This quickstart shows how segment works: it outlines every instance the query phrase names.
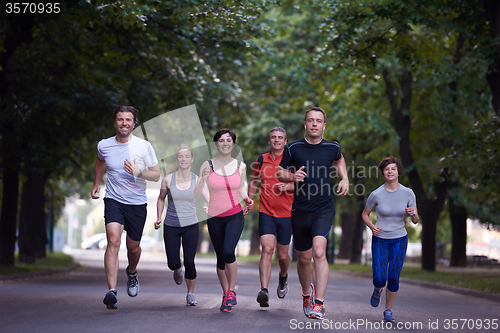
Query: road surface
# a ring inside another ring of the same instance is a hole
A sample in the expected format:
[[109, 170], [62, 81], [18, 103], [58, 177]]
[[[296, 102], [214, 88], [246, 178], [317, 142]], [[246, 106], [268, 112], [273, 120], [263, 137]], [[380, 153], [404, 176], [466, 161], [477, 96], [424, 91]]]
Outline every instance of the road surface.
[[236, 290], [238, 302], [232, 313], [221, 313], [219, 309], [221, 301], [221, 289], [215, 273], [215, 259], [196, 257], [198, 276], [195, 294], [199, 306], [185, 307], [186, 284], [178, 286], [174, 283], [171, 272], [166, 266], [164, 254], [144, 253], [138, 268], [141, 293], [135, 298], [128, 297], [125, 289], [126, 281], [124, 270], [127, 264], [125, 253], [120, 253], [120, 272], [118, 282], [118, 311], [107, 310], [102, 301], [107, 289], [103, 266], [103, 251], [82, 250], [71, 253], [82, 266], [72, 271], [44, 276], [0, 282], [0, 332], [136, 332], [140, 333], [159, 332], [254, 332], [258, 333], [304, 331], [373, 332], [386, 331], [403, 332], [500, 332], [500, 303], [494, 301], [422, 286], [402, 281], [393, 311], [396, 322], [390, 327], [382, 323], [385, 294], [378, 308], [370, 307], [369, 300], [373, 289], [370, 278], [332, 271], [326, 296], [326, 320], [319, 321], [306, 318], [302, 311], [301, 293], [295, 266], [289, 272], [289, 293], [283, 300], [276, 297], [278, 267], [273, 267], [270, 290], [270, 307], [265, 309], [259, 307], [256, 297], [260, 287], [257, 264], [239, 262], [237, 286]]

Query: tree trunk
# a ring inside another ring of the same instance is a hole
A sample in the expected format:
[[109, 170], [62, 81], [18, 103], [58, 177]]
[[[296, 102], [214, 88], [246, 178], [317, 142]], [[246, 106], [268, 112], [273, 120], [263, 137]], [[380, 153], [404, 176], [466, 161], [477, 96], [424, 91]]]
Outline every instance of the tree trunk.
[[17, 168], [12, 168], [12, 166], [5, 166], [3, 169], [3, 182], [2, 205], [0, 223], [0, 244], [0, 266], [14, 266], [15, 262], [15, 252], [16, 230], [18, 206], [19, 186], [19, 173]]
[[[358, 209], [356, 216], [355, 225], [353, 235], [352, 246], [352, 250], [350, 260], [351, 263], [361, 263], [363, 246], [364, 244], [363, 237], [363, 233], [366, 228], [366, 226], [362, 218], [362, 213], [364, 209], [365, 205], [365, 198], [364, 193], [360, 196], [355, 190], [356, 197], [356, 201]], [[360, 178], [357, 176], [362, 172], [358, 167], [353, 177], [353, 184], [355, 189], [360, 182]]]
[[[486, 76], [488, 82], [492, 93], [492, 105], [496, 115], [500, 117], [500, 53], [497, 48], [491, 57], [490, 62]], [[485, 0], [484, 3], [485, 11], [488, 17], [491, 39], [494, 40], [500, 35], [500, 1], [496, 0]]]
[[342, 212], [340, 215], [342, 234], [340, 239], [339, 250], [337, 257], [337, 259], [351, 259], [352, 253], [352, 249], [354, 233], [356, 225], [356, 214]]
[[455, 267], [467, 267], [467, 256], [466, 252], [467, 236], [467, 211], [465, 207], [457, 204], [455, 200], [451, 196], [449, 199], [449, 210], [451, 222], [452, 230], [452, 246], [451, 255], [450, 266]]
[[[352, 246], [352, 250], [350, 259], [350, 263], [361, 263], [362, 256], [363, 242], [363, 233], [366, 227], [361, 215], [364, 208], [364, 204], [359, 212], [356, 215], [355, 225], [353, 233]], [[365, 204], [363, 199], [362, 203]]]
[[19, 254], [18, 261], [21, 263], [33, 264], [35, 260], [46, 256], [46, 246], [47, 242], [45, 214], [44, 209], [44, 189], [46, 178], [39, 170], [33, 170], [28, 173], [28, 177], [22, 188], [21, 210], [19, 232]]
[[9, 114], [4, 101], [8, 91], [8, 84], [6, 76], [6, 71], [8, 64], [16, 49], [23, 43], [31, 43], [32, 39], [32, 29], [35, 15], [16, 14], [8, 17], [10, 25], [15, 25], [15, 29], [7, 28], [7, 35], [2, 39], [3, 45], [3, 49], [0, 53], [0, 100], [2, 104], [0, 106], [0, 111], [2, 115], [0, 119], [0, 128], [2, 147], [2, 163], [4, 164], [2, 178], [3, 185], [2, 210], [0, 220], [0, 266], [14, 266], [14, 256], [16, 237], [16, 230], [18, 206], [19, 186], [19, 181], [18, 156], [12, 153], [16, 147], [16, 126]]
[[437, 221], [443, 208], [447, 192], [448, 181], [446, 179], [442, 182], [435, 185], [437, 199], [432, 200], [427, 199], [423, 184], [417, 170], [413, 166], [414, 162], [411, 149], [410, 140], [410, 133], [411, 121], [410, 117], [411, 95], [411, 72], [403, 69], [401, 77], [401, 88], [402, 96], [399, 108], [395, 99], [395, 93], [392, 81], [390, 80], [388, 70], [384, 68], [383, 75], [386, 87], [386, 92], [391, 108], [391, 112], [394, 122], [394, 127], [399, 137], [399, 150], [403, 166], [409, 170], [407, 174], [412, 188], [415, 193], [422, 223], [422, 269], [429, 271], [435, 271], [436, 260], [435, 256], [436, 252], [436, 231]]
[[258, 225], [252, 228], [251, 243], [250, 250], [250, 254], [255, 255], [260, 255], [261, 251], [260, 250], [260, 239]]
[[422, 244], [421, 269], [431, 272], [435, 271], [436, 263], [436, 232], [437, 222], [439, 215], [434, 212], [431, 207], [425, 208], [421, 208], [431, 205], [419, 205], [417, 199], [417, 207], [419, 207], [419, 213], [422, 221], [426, 221], [422, 223], [421, 244]]

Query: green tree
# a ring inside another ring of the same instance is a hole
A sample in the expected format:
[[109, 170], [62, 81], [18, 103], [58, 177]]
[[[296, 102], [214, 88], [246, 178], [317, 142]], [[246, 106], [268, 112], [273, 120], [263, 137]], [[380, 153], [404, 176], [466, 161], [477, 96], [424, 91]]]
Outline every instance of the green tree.
[[[457, 182], [456, 171], [440, 163], [449, 152], [459, 146], [475, 122], [491, 112], [485, 103], [490, 95], [486, 89], [487, 81], [476, 73], [487, 73], [489, 52], [493, 50], [491, 41], [485, 38], [487, 31], [484, 19], [484, 7], [480, 2], [418, 1], [316, 1], [312, 0], [303, 2], [287, 1], [274, 13], [266, 15], [270, 26], [274, 27], [275, 39], [260, 42], [267, 56], [255, 65], [255, 74], [250, 81], [250, 105], [261, 117], [262, 121], [276, 117], [283, 123], [289, 119], [301, 119], [297, 113], [311, 105], [325, 106], [328, 115], [327, 138], [340, 140], [347, 158], [356, 161], [356, 166], [373, 165], [383, 156], [392, 155], [400, 156], [406, 168], [406, 176], [415, 192], [424, 227], [422, 232], [423, 252], [422, 268], [431, 271], [435, 269], [436, 225], [448, 195], [453, 192], [451, 185]], [[356, 200], [342, 200], [342, 211], [356, 213]], [[300, 121], [289, 125], [293, 132], [300, 135]], [[367, 179], [371, 186], [375, 180]], [[465, 238], [458, 239], [464, 245]]]
[[92, 177], [92, 162], [95, 158], [95, 145], [99, 139], [112, 135], [110, 111], [115, 104], [128, 104], [137, 106], [142, 120], [146, 120], [164, 112], [187, 104], [200, 103], [204, 124], [208, 127], [219, 126], [214, 114], [229, 115], [237, 93], [237, 82], [232, 81], [233, 73], [242, 71], [249, 40], [262, 30], [252, 24], [267, 1], [240, 2], [196, 1], [99, 1], [92, 3], [75, 0], [62, 4], [61, 14], [44, 15], [2, 16], [1, 32], [5, 32], [4, 50], [1, 54], [1, 106], [4, 116], [0, 122], [2, 151], [3, 185], [2, 224], [7, 231], [0, 253], [1, 265], [12, 265], [13, 262], [19, 179], [25, 180], [23, 184], [19, 242], [21, 261], [30, 262], [45, 255], [45, 235], [44, 192], [46, 181], [68, 175], [78, 175], [89, 181]]

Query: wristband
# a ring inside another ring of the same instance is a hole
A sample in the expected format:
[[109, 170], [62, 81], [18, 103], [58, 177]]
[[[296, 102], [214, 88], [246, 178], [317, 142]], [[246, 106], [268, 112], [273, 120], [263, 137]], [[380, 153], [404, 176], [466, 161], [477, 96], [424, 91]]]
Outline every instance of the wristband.
[[135, 176], [138, 178], [140, 178], [142, 175], [142, 170], [140, 170], [140, 172]]

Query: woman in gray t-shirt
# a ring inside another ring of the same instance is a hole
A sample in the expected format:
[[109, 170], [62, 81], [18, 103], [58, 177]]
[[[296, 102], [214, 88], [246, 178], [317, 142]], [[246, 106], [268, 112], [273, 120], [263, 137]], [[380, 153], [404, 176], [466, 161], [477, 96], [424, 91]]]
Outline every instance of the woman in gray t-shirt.
[[[411, 189], [399, 184], [399, 177], [402, 173], [402, 164], [396, 157], [388, 157], [381, 161], [378, 168], [385, 179], [385, 183], [371, 193], [362, 214], [363, 221], [372, 231], [372, 266], [374, 290], [370, 302], [373, 307], [378, 307], [383, 288], [387, 281], [386, 302], [386, 309], [384, 313], [384, 321], [393, 322], [392, 308], [399, 288], [399, 279], [406, 253], [408, 240], [405, 225], [405, 218], [409, 215], [412, 222], [416, 224], [420, 220], [417, 211], [415, 195]], [[375, 226], [371, 221], [369, 216], [373, 209], [376, 209], [377, 221]]]

